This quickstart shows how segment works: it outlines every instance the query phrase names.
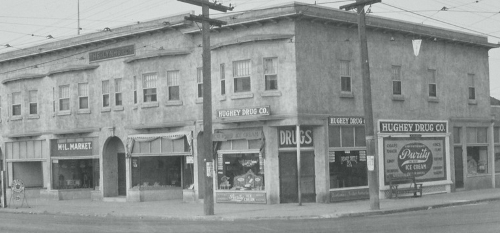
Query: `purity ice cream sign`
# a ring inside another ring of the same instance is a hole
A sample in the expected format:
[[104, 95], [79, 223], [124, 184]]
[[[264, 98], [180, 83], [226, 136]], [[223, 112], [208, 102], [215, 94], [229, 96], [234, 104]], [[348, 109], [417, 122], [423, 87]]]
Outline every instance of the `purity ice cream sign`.
[[416, 176], [419, 181], [425, 181], [446, 180], [446, 174], [445, 137], [423, 137], [419, 138], [401, 137], [394, 138], [386, 137], [383, 141], [384, 160], [385, 178], [390, 175], [397, 176], [407, 176], [411, 175]]

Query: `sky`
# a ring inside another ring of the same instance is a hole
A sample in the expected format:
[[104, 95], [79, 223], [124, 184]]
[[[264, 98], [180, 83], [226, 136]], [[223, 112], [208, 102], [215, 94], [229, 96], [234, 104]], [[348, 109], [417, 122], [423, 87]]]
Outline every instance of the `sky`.
[[[41, 0], [22, 0], [10, 1], [2, 0], [0, 10], [0, 53], [16, 50], [39, 44], [77, 36], [78, 18], [80, 19], [80, 33], [85, 34], [101, 31], [107, 27], [111, 28], [193, 11], [197, 14], [201, 14], [201, 7], [174, 0]], [[374, 4], [370, 7], [371, 15], [379, 16], [450, 29], [487, 36], [490, 43], [500, 43], [500, 0], [382, 0], [381, 3]], [[233, 12], [241, 12], [292, 2], [289, 0], [221, 0], [217, 2], [227, 6], [231, 4], [234, 8]], [[490, 50], [489, 55], [490, 79], [490, 95], [500, 100], [500, 48]], [[335, 8], [354, 2], [354, 0], [300, 0], [300, 2]], [[223, 13], [216, 11], [210, 11], [211, 17], [215, 18]]]

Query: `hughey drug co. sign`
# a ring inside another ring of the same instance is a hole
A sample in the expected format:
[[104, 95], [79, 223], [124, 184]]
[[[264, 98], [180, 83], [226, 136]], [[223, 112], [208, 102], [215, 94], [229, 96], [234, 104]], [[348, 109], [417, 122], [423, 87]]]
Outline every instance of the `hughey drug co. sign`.
[[[383, 139], [384, 171], [386, 179], [389, 175], [396, 176], [414, 176], [420, 181], [429, 181], [446, 180], [446, 165], [445, 136], [440, 137], [439, 133], [444, 135], [447, 131], [447, 122], [390, 122], [381, 121], [379, 125], [379, 129], [381, 133], [407, 134], [411, 137], [386, 137]], [[433, 137], [420, 137], [423, 135], [433, 135]], [[418, 138], [413, 136], [418, 134]]]

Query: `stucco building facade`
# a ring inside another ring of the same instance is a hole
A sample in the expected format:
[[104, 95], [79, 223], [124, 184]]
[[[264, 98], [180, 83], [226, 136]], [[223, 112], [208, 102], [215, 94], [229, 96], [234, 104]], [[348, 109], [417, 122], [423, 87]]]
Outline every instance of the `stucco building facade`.
[[[0, 55], [1, 152], [9, 180], [22, 179], [31, 197], [62, 200], [80, 198], [137, 201], [173, 199], [195, 201], [203, 198], [203, 178], [206, 173], [202, 154], [213, 153], [215, 198], [216, 202], [263, 203], [272, 204], [297, 201], [299, 178], [303, 201], [327, 203], [368, 197], [362, 91], [356, 14], [323, 7], [294, 3], [261, 10], [234, 14], [220, 18], [229, 24], [212, 30], [212, 83], [214, 152], [201, 151], [202, 117], [202, 81], [201, 32], [194, 22], [184, 20], [184, 14], [58, 41]], [[413, 174], [424, 184], [424, 193], [444, 193], [462, 189], [475, 189], [497, 187], [495, 147], [499, 137], [489, 100], [488, 50], [499, 46], [487, 42], [486, 37], [388, 19], [368, 16], [367, 32], [372, 84], [374, 121], [376, 126], [377, 160], [381, 198], [387, 197], [387, 176]], [[421, 39], [422, 43], [417, 57], [412, 44], [413, 39]], [[301, 176], [297, 175], [297, 150], [301, 157]]]

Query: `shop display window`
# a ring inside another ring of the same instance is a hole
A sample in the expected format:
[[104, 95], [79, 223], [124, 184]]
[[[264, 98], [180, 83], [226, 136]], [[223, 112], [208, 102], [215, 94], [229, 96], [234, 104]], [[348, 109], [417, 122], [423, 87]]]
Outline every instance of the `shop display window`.
[[26, 188], [43, 188], [43, 181], [42, 162], [12, 162], [13, 172], [13, 180], [21, 180], [24, 184]]
[[187, 188], [186, 186], [193, 183], [192, 176], [186, 176], [184, 180], [183, 179], [182, 172], [188, 172], [192, 170], [192, 167], [186, 165], [186, 169], [182, 169], [183, 163], [183, 156], [146, 156], [142, 157], [136, 157], [132, 158], [132, 185], [133, 189], [144, 190], [150, 190], [174, 188]]
[[487, 174], [488, 172], [488, 158], [487, 147], [485, 146], [471, 146], [467, 147], [467, 171], [469, 175], [483, 174]]
[[368, 185], [367, 176], [367, 172], [366, 151], [336, 151], [334, 152], [330, 152], [330, 160], [329, 164], [330, 176], [330, 189], [338, 188], [359, 187]]
[[329, 147], [366, 147], [365, 130], [364, 126], [329, 126]]
[[52, 185], [54, 189], [78, 189], [89, 188], [93, 189], [99, 186], [99, 159], [65, 159], [63, 160], [52, 160], [53, 179], [53, 183]]
[[219, 154], [217, 162], [217, 172], [218, 190], [264, 190], [264, 171], [263, 167], [264, 163], [262, 157], [259, 153], [237, 153], [233, 154]]

